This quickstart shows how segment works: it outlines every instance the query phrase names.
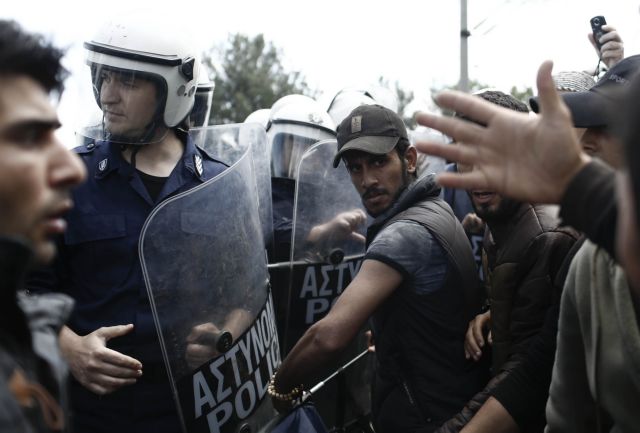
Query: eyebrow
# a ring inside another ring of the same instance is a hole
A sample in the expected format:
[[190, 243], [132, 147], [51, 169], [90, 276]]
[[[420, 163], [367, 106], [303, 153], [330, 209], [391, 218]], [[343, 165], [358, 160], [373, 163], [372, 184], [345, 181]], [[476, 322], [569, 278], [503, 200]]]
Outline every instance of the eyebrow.
[[27, 119], [20, 121], [16, 122], [9, 125], [5, 128], [0, 130], [0, 136], [10, 136], [21, 132], [30, 129], [38, 131], [53, 130], [60, 128], [62, 123], [57, 119], [44, 120], [40, 119]]

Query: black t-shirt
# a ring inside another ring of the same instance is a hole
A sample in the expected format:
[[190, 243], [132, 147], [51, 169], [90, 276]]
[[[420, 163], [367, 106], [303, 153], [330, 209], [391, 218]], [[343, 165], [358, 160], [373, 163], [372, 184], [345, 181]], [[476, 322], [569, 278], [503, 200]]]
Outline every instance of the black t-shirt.
[[169, 177], [163, 177], [153, 176], [145, 173], [139, 170], [136, 170], [140, 176], [140, 177], [152, 200], [155, 202], [160, 194], [161, 191], [168, 178]]

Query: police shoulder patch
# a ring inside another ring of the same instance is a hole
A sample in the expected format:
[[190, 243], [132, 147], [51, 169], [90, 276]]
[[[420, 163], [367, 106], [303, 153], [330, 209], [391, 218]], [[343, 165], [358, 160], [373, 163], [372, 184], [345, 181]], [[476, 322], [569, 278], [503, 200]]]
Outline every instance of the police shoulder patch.
[[203, 163], [202, 158], [199, 154], [195, 154], [194, 157], [194, 163], [195, 169], [199, 177], [203, 175]]

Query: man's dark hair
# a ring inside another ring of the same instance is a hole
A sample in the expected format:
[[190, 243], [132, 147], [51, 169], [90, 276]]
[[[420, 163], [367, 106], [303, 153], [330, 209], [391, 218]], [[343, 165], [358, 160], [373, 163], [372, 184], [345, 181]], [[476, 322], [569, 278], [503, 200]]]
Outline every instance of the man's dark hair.
[[[512, 96], [496, 90], [488, 90], [481, 93], [473, 94], [479, 97], [498, 106], [520, 112], [528, 113], [529, 110], [526, 104]], [[474, 122], [483, 126], [486, 126], [467, 117], [467, 116], [456, 114], [455, 116], [462, 119]]]
[[529, 110], [526, 104], [512, 96], [513, 95], [506, 94], [500, 91], [488, 90], [481, 93], [475, 94], [489, 102], [493, 103], [502, 107], [516, 111], [527, 113]]
[[26, 75], [39, 83], [49, 92], [53, 91], [61, 92], [63, 88], [63, 82], [68, 73], [62, 66], [60, 61], [64, 54], [62, 50], [55, 48], [40, 35], [26, 32], [14, 20], [0, 20], [0, 76], [17, 75]]

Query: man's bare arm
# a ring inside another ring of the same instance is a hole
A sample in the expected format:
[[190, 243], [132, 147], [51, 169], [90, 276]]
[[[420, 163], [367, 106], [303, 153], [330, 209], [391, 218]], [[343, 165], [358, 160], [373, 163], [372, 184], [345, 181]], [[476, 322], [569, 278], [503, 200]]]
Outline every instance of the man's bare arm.
[[365, 322], [402, 282], [402, 276], [398, 271], [383, 263], [375, 260], [365, 260], [359, 272], [351, 283], [338, 299], [328, 315], [310, 328], [292, 350], [283, 362], [278, 372], [275, 384], [276, 388], [279, 392], [287, 392], [301, 384], [308, 386], [313, 385], [304, 382], [310, 375], [318, 371], [321, 366], [330, 361], [352, 340]]

